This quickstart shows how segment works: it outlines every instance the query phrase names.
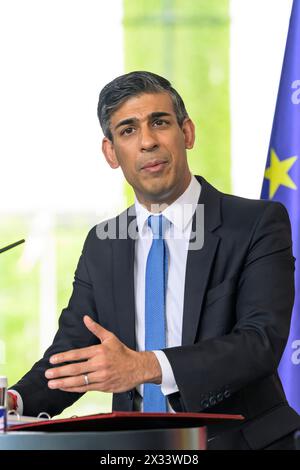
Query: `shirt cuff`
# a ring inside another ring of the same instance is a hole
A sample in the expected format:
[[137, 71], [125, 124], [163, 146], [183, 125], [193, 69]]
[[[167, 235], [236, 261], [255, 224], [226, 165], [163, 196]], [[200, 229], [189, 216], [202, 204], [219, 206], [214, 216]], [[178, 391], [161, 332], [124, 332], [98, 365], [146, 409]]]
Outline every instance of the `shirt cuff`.
[[174, 375], [171, 365], [167, 357], [163, 351], [159, 350], [160, 351], [152, 351], [156, 356], [161, 368], [162, 372], [162, 377], [161, 390], [164, 395], [168, 395], [176, 392], [179, 391]]
[[20, 415], [24, 414], [23, 413], [23, 401], [21, 396], [16, 390], [10, 389], [9, 388], [8, 393], [12, 393], [17, 399], [17, 405], [16, 412]]

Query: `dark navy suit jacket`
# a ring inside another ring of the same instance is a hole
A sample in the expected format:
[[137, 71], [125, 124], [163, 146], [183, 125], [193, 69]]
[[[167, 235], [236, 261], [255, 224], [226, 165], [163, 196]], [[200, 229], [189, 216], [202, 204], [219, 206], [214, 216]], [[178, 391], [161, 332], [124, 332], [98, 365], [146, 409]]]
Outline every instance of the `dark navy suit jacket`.
[[[164, 349], [172, 367], [179, 391], [168, 398], [176, 411], [223, 413], [236, 413], [244, 415], [246, 420], [241, 429], [250, 448], [261, 448], [300, 426], [299, 416], [288, 406], [277, 372], [277, 368], [287, 340], [294, 297], [294, 265], [289, 217], [283, 205], [276, 202], [246, 199], [221, 193], [201, 177], [197, 177], [202, 187], [199, 203], [204, 205], [204, 244], [201, 250], [189, 250], [186, 271], [182, 341], [182, 346]], [[21, 380], [13, 386], [23, 397], [25, 415], [36, 415], [42, 410], [54, 416], [70, 405], [81, 395], [49, 389], [44, 374], [49, 365], [49, 357], [55, 353], [96, 344], [98, 340], [88, 331], [83, 322], [83, 316], [87, 314], [113, 333], [130, 348], [135, 349], [134, 255], [135, 242], [133, 238], [99, 239], [99, 226], [89, 232], [76, 270], [72, 294], [68, 305], [61, 314], [58, 331], [52, 344], [45, 354]], [[113, 395], [113, 410], [132, 411], [135, 390]], [[119, 224], [128, 211], [109, 222]], [[212, 435], [226, 430], [220, 426], [210, 430]], [[135, 214], [128, 216], [128, 225], [135, 222]], [[194, 217], [193, 230], [197, 229]]]

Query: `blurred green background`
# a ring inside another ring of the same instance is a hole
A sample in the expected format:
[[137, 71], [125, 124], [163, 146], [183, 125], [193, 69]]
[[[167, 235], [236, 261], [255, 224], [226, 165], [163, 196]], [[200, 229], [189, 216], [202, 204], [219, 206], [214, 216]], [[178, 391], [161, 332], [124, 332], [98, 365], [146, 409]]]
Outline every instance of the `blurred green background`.
[[[189, 153], [190, 167], [194, 173], [200, 173], [221, 190], [230, 191], [230, 139], [229, 94], [229, 0], [124, 0], [124, 45], [125, 71], [150, 70], [168, 78], [183, 97], [188, 111], [197, 128], [196, 148]], [[39, 359], [39, 306], [40, 260], [27, 272], [21, 270], [19, 261], [23, 248], [21, 246], [1, 255], [0, 326], [0, 343], [6, 355], [0, 361], [0, 375], [7, 375], [11, 386]], [[91, 215], [78, 214], [78, 217], [61, 217], [54, 220], [55, 253], [56, 257], [57, 309], [58, 315], [68, 302], [72, 287], [73, 276], [86, 234], [91, 226]], [[0, 221], [1, 247], [20, 238], [27, 238], [34, 215], [2, 215]], [[111, 410], [111, 394], [89, 392], [70, 408], [65, 410], [61, 416], [81, 415], [97, 412], [107, 412]], [[132, 201], [132, 192], [126, 186], [125, 191], [128, 203]]]

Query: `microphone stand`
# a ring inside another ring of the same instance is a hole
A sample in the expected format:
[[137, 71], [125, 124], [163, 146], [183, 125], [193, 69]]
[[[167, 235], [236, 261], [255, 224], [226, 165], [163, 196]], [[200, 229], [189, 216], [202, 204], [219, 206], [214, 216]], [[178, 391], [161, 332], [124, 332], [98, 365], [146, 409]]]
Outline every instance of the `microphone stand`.
[[5, 247], [0, 249], [0, 253], [1, 253], [10, 249], [14, 248], [16, 246], [25, 242], [25, 239], [22, 239], [18, 241]]

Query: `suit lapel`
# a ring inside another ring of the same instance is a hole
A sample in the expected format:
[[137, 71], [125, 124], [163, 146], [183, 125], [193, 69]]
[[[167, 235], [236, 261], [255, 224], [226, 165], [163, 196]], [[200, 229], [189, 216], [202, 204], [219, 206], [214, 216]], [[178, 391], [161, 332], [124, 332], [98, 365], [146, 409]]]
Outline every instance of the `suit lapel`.
[[[201, 185], [201, 190], [199, 204], [204, 204], [204, 243], [202, 248], [197, 250], [189, 250], [187, 258], [185, 285], [182, 339], [182, 345], [193, 344], [195, 339], [200, 318], [203, 301], [217, 249], [219, 242], [219, 237], [212, 232], [221, 224], [220, 203], [220, 193], [207, 183], [204, 178], [196, 177]], [[194, 234], [197, 228], [195, 214], [193, 218], [192, 230]]]
[[[135, 307], [134, 284], [134, 267], [135, 241], [132, 237], [126, 236], [126, 231], [128, 234], [128, 225], [130, 224], [131, 228], [136, 227], [136, 221], [135, 216], [128, 216], [129, 209], [119, 216], [117, 220], [117, 239], [112, 241], [113, 271], [113, 283], [115, 307], [115, 314], [118, 322], [119, 338], [124, 343], [130, 348], [135, 350], [136, 346], [135, 329]], [[122, 227], [120, 223], [126, 214], [125, 222]], [[118, 236], [119, 232], [122, 236]]]

